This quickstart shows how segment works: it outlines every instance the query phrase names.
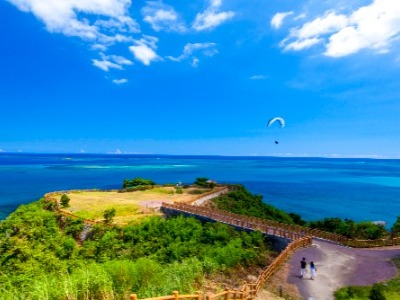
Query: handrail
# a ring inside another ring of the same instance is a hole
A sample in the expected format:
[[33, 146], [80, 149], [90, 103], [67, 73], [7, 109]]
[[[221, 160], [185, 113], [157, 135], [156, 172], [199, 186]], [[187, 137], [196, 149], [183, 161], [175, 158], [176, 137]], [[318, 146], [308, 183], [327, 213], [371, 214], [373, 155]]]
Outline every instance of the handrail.
[[363, 240], [351, 239], [341, 235], [320, 230], [294, 225], [286, 224], [274, 221], [257, 218], [233, 213], [221, 210], [198, 206], [193, 206], [182, 203], [163, 203], [162, 207], [184, 212], [190, 214], [197, 215], [215, 220], [224, 223], [244, 228], [256, 230], [272, 235], [294, 239], [303, 236], [310, 236], [329, 241], [346, 246], [357, 248], [365, 248], [391, 246], [400, 245], [400, 238], [391, 238], [375, 240]]

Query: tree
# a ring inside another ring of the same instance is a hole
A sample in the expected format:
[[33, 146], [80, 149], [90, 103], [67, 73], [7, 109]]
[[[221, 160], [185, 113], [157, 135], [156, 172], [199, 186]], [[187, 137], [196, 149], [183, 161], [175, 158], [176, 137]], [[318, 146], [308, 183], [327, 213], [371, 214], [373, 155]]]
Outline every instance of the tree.
[[201, 187], [206, 187], [207, 185], [207, 181], [210, 180], [206, 177], [199, 177], [195, 180], [194, 184]]
[[129, 188], [143, 186], [152, 186], [156, 184], [155, 182], [149, 179], [145, 179], [138, 177], [135, 178], [131, 180], [127, 179], [126, 178], [123, 182], [123, 188]]
[[394, 237], [398, 237], [400, 234], [400, 216], [398, 216], [396, 221], [393, 225], [391, 229], [392, 235]]
[[105, 220], [104, 219], [104, 223], [108, 224], [112, 223], [112, 221], [116, 213], [116, 212], [115, 208], [109, 208], [111, 209], [106, 209], [104, 212], [103, 216]]
[[209, 188], [213, 188], [218, 184], [214, 181], [213, 181], [206, 177], [199, 177], [198, 179], [197, 177], [194, 183], [194, 184], [200, 187]]
[[371, 289], [369, 297], [369, 299], [374, 300], [386, 300], [386, 298], [383, 292], [383, 286], [379, 284], [374, 284]]
[[70, 199], [68, 195], [64, 194], [61, 195], [60, 203], [63, 208], [69, 207], [70, 205], [69, 206]]

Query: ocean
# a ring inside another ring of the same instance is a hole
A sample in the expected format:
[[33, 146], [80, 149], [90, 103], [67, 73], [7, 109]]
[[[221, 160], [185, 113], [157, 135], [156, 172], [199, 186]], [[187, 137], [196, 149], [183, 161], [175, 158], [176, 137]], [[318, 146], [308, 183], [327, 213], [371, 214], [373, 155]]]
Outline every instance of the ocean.
[[72, 189], [111, 189], [120, 188], [124, 179], [139, 177], [150, 179], [159, 184], [174, 183], [192, 184], [197, 177], [207, 177], [220, 183], [243, 184], [250, 192], [263, 195], [263, 201], [285, 211], [299, 214], [306, 220], [316, 220], [328, 217], [350, 218], [356, 221], [385, 221], [389, 229], [400, 214], [400, 160], [364, 159], [262, 157], [189, 156], [153, 155], [48, 154], [0, 153], [0, 219], [4, 219], [20, 205], [39, 199], [47, 192]]

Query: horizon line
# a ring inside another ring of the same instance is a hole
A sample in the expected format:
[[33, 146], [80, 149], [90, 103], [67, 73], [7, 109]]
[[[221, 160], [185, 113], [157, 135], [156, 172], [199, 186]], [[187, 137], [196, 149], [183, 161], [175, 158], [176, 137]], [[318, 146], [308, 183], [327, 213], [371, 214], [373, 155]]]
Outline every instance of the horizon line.
[[136, 155], [141, 156], [181, 156], [214, 157], [256, 157], [283, 158], [316, 158], [339, 159], [382, 159], [399, 160], [400, 157], [386, 157], [379, 155], [351, 155], [329, 154], [293, 154], [289, 153], [283, 154], [274, 154], [258, 155], [254, 154], [242, 155], [216, 154], [177, 154], [155, 153], [145, 153], [123, 152], [41, 152], [7, 151], [0, 151], [0, 155], [6, 154], [19, 155], [27, 154], [30, 155], [39, 155], [43, 154], [52, 155], [89, 155], [122, 156]]

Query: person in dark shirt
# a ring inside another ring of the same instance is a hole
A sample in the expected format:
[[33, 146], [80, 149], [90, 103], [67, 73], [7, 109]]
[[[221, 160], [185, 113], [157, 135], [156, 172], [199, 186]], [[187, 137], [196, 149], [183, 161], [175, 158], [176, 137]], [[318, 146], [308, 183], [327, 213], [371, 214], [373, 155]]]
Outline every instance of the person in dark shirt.
[[307, 264], [305, 257], [303, 257], [300, 263], [300, 278], [303, 278], [306, 272], [306, 268]]

